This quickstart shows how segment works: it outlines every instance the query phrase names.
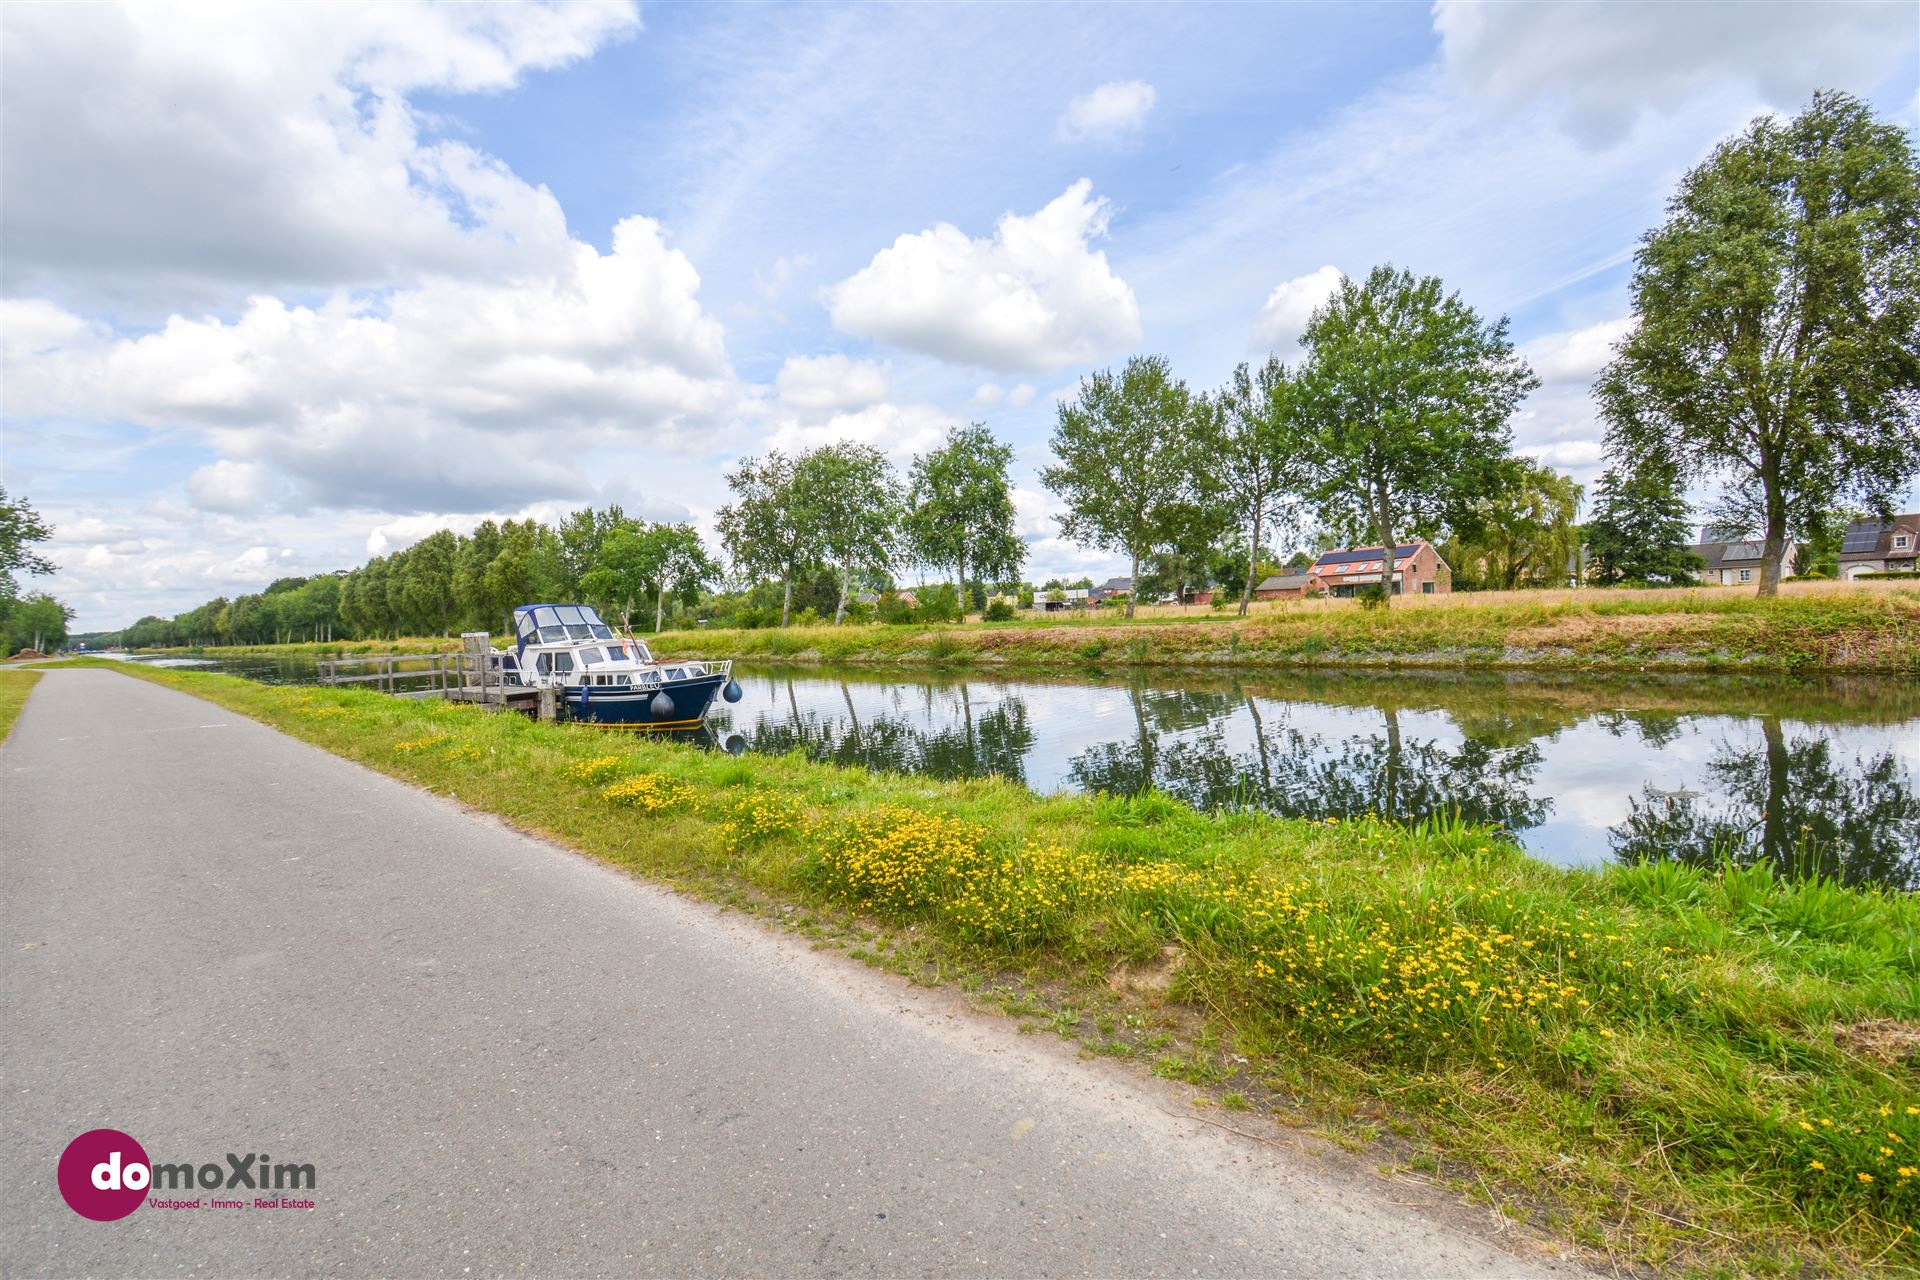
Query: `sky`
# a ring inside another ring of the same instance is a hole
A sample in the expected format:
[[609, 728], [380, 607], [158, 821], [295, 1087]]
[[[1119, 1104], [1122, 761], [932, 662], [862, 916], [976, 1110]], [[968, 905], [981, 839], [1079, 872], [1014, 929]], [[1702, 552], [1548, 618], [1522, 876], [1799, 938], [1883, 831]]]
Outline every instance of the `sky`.
[[857, 439], [906, 464], [953, 425], [980, 420], [1016, 447], [1015, 493], [1030, 579], [1121, 571], [1117, 558], [1061, 541], [1039, 477], [1058, 405], [1088, 372], [1158, 351], [1194, 389], [1218, 387], [1239, 361], [1298, 357], [1297, 334], [1338, 278], [1384, 262], [1440, 277], [1486, 317], [1503, 316], [1543, 383], [1513, 421], [1516, 449], [1591, 483], [1602, 459], [1589, 385], [1628, 322], [1631, 254], [1685, 171], [1759, 114], [1797, 110], [1816, 88], [1846, 89], [1909, 130], [1920, 126], [1920, 4], [1440, 3], [1287, 5], [8, 5], [0, 9], [0, 481], [54, 524], [52, 591], [77, 609], [75, 630], [105, 629], [396, 550], [439, 528], [617, 502], [631, 514], [710, 527], [732, 465], [749, 454]]

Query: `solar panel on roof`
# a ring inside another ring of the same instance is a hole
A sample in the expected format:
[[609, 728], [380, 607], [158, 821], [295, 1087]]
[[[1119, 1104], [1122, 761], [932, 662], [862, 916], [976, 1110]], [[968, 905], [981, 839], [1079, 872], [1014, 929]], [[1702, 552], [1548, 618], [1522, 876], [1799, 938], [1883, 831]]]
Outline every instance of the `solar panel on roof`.
[[1888, 526], [1882, 522], [1862, 522], [1850, 527], [1845, 537], [1841, 550], [1841, 554], [1868, 552], [1875, 550], [1880, 537]]

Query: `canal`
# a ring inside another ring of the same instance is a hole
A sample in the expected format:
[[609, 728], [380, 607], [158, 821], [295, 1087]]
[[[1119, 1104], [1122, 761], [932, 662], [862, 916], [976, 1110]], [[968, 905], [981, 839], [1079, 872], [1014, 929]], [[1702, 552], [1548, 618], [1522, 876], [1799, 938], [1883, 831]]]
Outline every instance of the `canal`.
[[[950, 778], [999, 775], [1044, 792], [1164, 790], [1204, 810], [1247, 808], [1343, 822], [1371, 814], [1402, 821], [1449, 813], [1503, 828], [1535, 856], [1567, 866], [1662, 856], [1700, 862], [1768, 860], [1790, 875], [1827, 874], [1851, 883], [1920, 889], [1920, 686], [1894, 676], [1772, 682], [1743, 677], [1650, 675], [1605, 677], [1453, 672], [1249, 672], [1226, 676], [1007, 676], [919, 669], [738, 665], [745, 699], [710, 716], [713, 738], [734, 750], [803, 754], [816, 761]], [[313, 681], [313, 661], [291, 658], [165, 660], [281, 684]]]

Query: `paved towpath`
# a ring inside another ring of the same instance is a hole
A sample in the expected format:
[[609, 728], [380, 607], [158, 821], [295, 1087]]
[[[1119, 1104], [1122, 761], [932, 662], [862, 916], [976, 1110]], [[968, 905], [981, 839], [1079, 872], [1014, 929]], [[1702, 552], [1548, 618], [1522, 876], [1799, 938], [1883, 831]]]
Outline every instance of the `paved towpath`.
[[[194, 698], [105, 670], [48, 671], [0, 755], [0, 1272], [10, 1275], [347, 1274], [1121, 1275], [1472, 1276], [1552, 1273], [1551, 1262], [1514, 1257], [1428, 1212], [1394, 1204], [1408, 1193], [1325, 1160], [1281, 1152], [1166, 1113], [1170, 1095], [1119, 1068], [1087, 1063], [954, 1003], [643, 884]], [[59, 1199], [54, 1165], [70, 1138], [95, 1126], [128, 1131], [155, 1161], [223, 1161], [228, 1151], [314, 1164], [313, 1210], [140, 1210], [113, 1224], [84, 1221]]]

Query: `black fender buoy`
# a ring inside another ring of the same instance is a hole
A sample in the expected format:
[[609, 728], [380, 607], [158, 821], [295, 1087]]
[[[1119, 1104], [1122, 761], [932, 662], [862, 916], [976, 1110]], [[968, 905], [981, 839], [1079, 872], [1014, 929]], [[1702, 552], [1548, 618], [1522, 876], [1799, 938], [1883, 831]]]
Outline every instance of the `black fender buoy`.
[[743, 689], [737, 680], [730, 679], [723, 691], [723, 699], [729, 703], [737, 703], [743, 696]]
[[650, 710], [656, 720], [665, 720], [671, 717], [674, 712], [675, 705], [673, 700], [666, 692], [656, 693], [650, 704]]

